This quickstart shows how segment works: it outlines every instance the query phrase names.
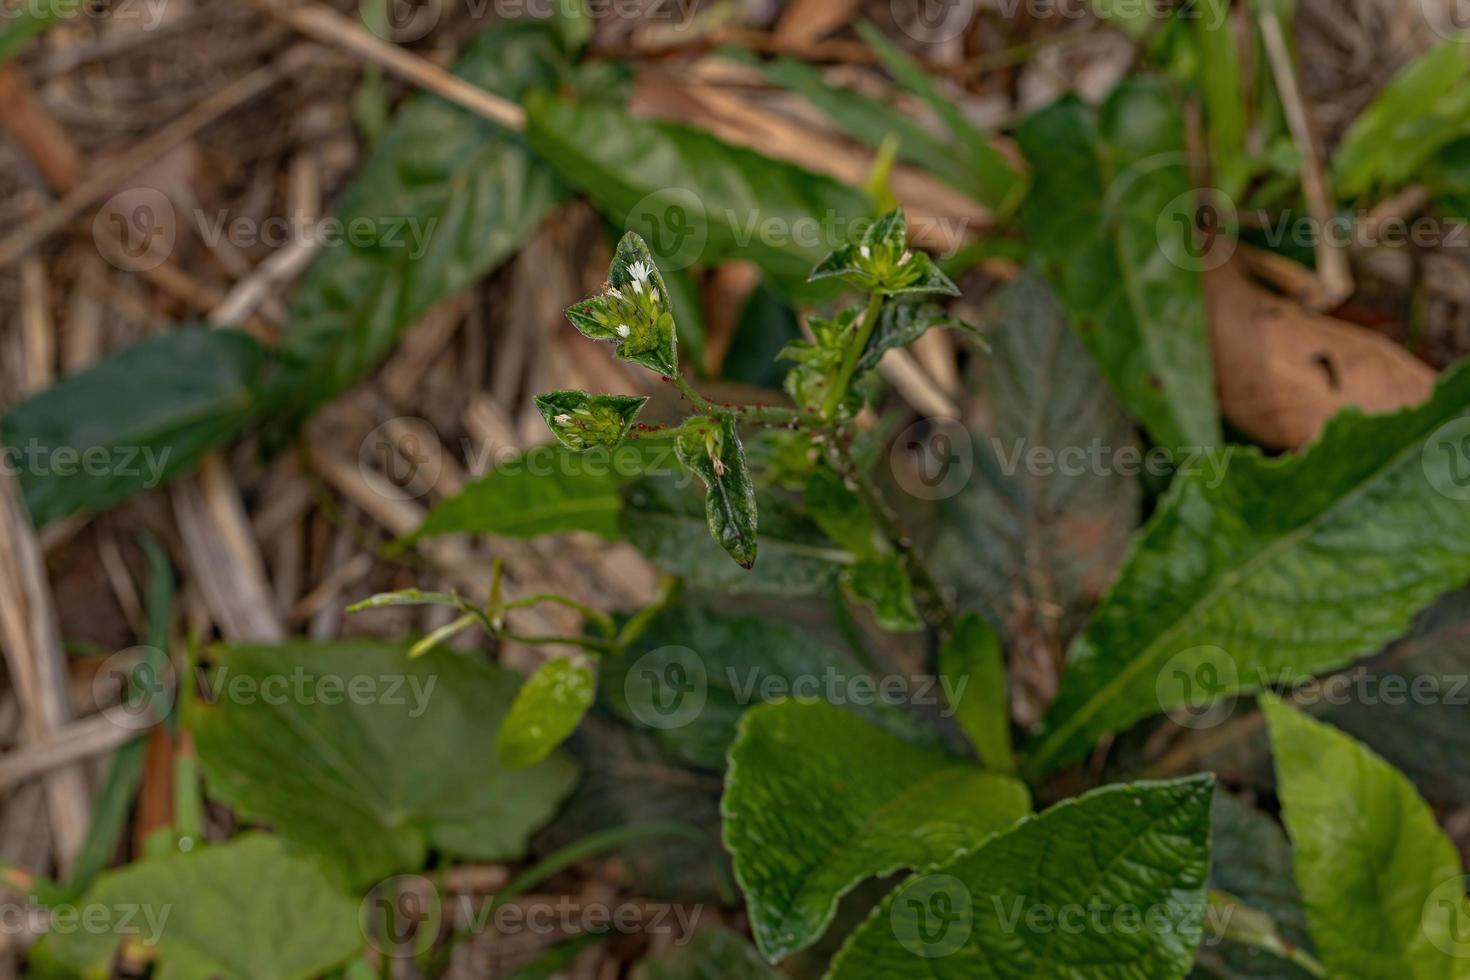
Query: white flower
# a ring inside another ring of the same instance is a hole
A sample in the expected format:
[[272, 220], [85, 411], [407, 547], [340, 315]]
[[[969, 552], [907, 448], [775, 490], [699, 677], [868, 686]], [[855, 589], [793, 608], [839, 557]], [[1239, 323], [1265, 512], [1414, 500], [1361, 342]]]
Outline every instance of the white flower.
[[648, 264], [641, 260], [637, 260], [627, 268], [629, 273], [637, 283], [646, 282], [653, 270]]
[[636, 279], [631, 282], [635, 294], [642, 295], [643, 291], [643, 281]]
[[571, 416], [568, 414], [562, 413], [564, 414], [559, 414], [554, 417], [554, 422], [559, 425], [565, 426], [571, 423]]
[[626, 339], [630, 336], [631, 330], [629, 326], [625, 324], [619, 324], [616, 330], [618, 336]]
[[869, 246], [865, 245], [860, 246], [860, 254], [862, 258], [866, 260], [871, 258], [871, 250]]
[[912, 258], [912, 252], [906, 249], [896, 264], [898, 267], [902, 267], [908, 263]]
[[617, 288], [611, 286], [607, 286], [606, 294], [620, 300], [624, 299], [621, 293]]
[[712, 456], [711, 459], [716, 477], [722, 477], [726, 471], [726, 467], [722, 460], [717, 456]]

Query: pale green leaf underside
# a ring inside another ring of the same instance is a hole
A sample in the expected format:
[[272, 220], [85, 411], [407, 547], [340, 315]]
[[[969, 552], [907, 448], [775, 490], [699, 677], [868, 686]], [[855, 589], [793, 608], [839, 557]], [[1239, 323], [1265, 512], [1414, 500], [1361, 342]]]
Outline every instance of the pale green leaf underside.
[[46, 941], [57, 958], [80, 971], [101, 970], [101, 976], [119, 942], [155, 939], [163, 974], [171, 980], [298, 980], [318, 976], [352, 956], [362, 944], [356, 899], [343, 894], [310, 857], [293, 852], [278, 838], [251, 832], [224, 844], [206, 846], [202, 850], [147, 860], [100, 876], [79, 907], [114, 909], [117, 932], [85, 929], [57, 933]]
[[[1055, 806], [937, 870], [911, 878], [886, 899], [834, 959], [830, 980], [1003, 980], [1174, 980], [1186, 975], [1203, 930], [1212, 776], [1173, 781], [1109, 786]], [[1129, 907], [1151, 928], [1124, 919]]]
[[1433, 813], [1405, 776], [1351, 737], [1271, 698], [1262, 703], [1270, 727], [1284, 819], [1293, 841], [1293, 863], [1317, 954], [1331, 975], [1364, 980], [1453, 980], [1470, 976], [1470, 944], [1454, 940], [1470, 934], [1470, 911], [1465, 907], [1463, 874], [1456, 848], [1437, 824]]
[[1464, 480], [1463, 438], [1470, 435], [1470, 371], [1462, 365], [1444, 378], [1428, 403], [1393, 415], [1370, 417], [1349, 410], [1330, 422], [1320, 441], [1300, 456], [1269, 461], [1253, 450], [1238, 450], [1218, 487], [1204, 474], [1177, 476], [1158, 512], [1136, 541], [1118, 580], [1069, 654], [1061, 690], [1043, 721], [1028, 765], [1039, 775], [1077, 758], [1102, 734], [1120, 731], [1141, 719], [1198, 698], [1203, 683], [1216, 695], [1256, 691], [1275, 678], [1300, 678], [1343, 665], [1407, 631], [1417, 611], [1470, 576], [1470, 501], [1454, 499]]
[[235, 808], [245, 819], [263, 821], [341, 866], [350, 881], [360, 884], [421, 868], [431, 847], [454, 855], [484, 860], [509, 860], [522, 856], [529, 834], [547, 820], [576, 783], [575, 767], [559, 754], [530, 768], [509, 770], [496, 759], [496, 735], [520, 684], [518, 676], [474, 657], [440, 648], [410, 660], [402, 646], [363, 640], [335, 643], [222, 649], [206, 683], [220, 693], [216, 705], [194, 703], [186, 714], [212, 794]]
[[1014, 823], [1029, 810], [1029, 793], [1020, 782], [943, 755], [916, 748], [829, 704], [787, 701], [754, 708], [745, 713], [731, 755], [723, 807], [725, 844], [734, 857], [735, 875], [747, 899], [753, 934], [761, 951], [773, 962], [816, 941], [831, 921], [839, 898], [862, 880], [908, 868], [928, 868], [946, 862]]
[[502, 763], [513, 769], [525, 768], [541, 761], [570, 736], [594, 701], [596, 692], [596, 679], [591, 669], [568, 658], [557, 658], [542, 665], [526, 682], [516, 696], [498, 734], [496, 748]]

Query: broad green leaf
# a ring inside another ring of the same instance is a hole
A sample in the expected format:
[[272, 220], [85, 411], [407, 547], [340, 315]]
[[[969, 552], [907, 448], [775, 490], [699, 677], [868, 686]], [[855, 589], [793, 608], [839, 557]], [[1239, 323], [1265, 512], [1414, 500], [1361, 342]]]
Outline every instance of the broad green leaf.
[[670, 442], [642, 438], [610, 450], [603, 448], [580, 453], [553, 446], [539, 447], [507, 461], [454, 497], [438, 504], [408, 541], [448, 534], [474, 533], [523, 538], [573, 531], [587, 531], [611, 540], [622, 536], [620, 486], [643, 474], [674, 474], [682, 472]]
[[529, 769], [509, 770], [496, 759], [496, 734], [521, 684], [514, 674], [476, 657], [440, 649], [410, 660], [402, 647], [364, 640], [337, 643], [223, 648], [204, 685], [217, 696], [214, 704], [191, 702], [185, 721], [194, 736], [211, 794], [232, 806], [247, 820], [263, 821], [334, 862], [354, 884], [366, 884], [391, 874], [421, 869], [431, 848], [458, 857], [495, 861], [515, 859], [523, 855], [529, 835], [552, 815], [576, 781], [575, 768], [558, 754]]
[[622, 534], [660, 569], [688, 580], [692, 587], [733, 593], [760, 592], [799, 596], [827, 592], [853, 557], [836, 545], [792, 505], [774, 492], [756, 492], [760, 521], [760, 547], [767, 560], [748, 570], [734, 563], [711, 537], [707, 513], [689, 477], [660, 476], [631, 481], [625, 488]]
[[596, 395], [576, 390], [563, 390], [536, 395], [534, 401], [551, 431], [565, 447], [578, 452], [595, 447], [613, 448], [620, 444], [627, 436], [639, 412], [648, 400], [647, 396]]
[[1016, 136], [1035, 173], [1035, 183], [1021, 214], [1022, 223], [1074, 325], [1113, 388], [1158, 444], [1168, 447], [1213, 447], [1220, 439], [1200, 258], [1192, 252], [1196, 232], [1181, 105], [1164, 84], [1141, 77], [1123, 82], [1098, 112], [1070, 96], [1024, 121]]
[[593, 670], [564, 656], [544, 663], [519, 690], [501, 726], [496, 741], [496, 751], [501, 762], [510, 769], [522, 769], [541, 762], [574, 731], [595, 699], [597, 684]]
[[757, 553], [757, 505], [754, 485], [749, 474], [735, 419], [732, 414], [722, 414], [691, 430], [683, 432], [676, 438], [675, 451], [680, 461], [696, 473], [705, 484], [707, 524], [711, 536], [742, 568], [749, 569], [755, 564]]
[[1470, 943], [1465, 942], [1470, 915], [1458, 851], [1436, 822], [1434, 814], [1401, 773], [1353, 739], [1271, 697], [1261, 701], [1270, 728], [1284, 818], [1293, 843], [1295, 872], [1319, 958], [1332, 974], [1370, 980], [1450, 980], [1470, 976]]
[[1111, 785], [1054, 806], [942, 867], [910, 878], [882, 903], [869, 921], [852, 936], [832, 965], [831, 980], [964, 978], [971, 980], [1054, 977], [1070, 980], [1114, 980], [1127, 977], [1176, 980], [1186, 974], [1202, 934], [1209, 855], [1210, 776], [1167, 782]]
[[889, 350], [908, 346], [933, 327], [954, 327], [973, 332], [973, 328], [949, 317], [941, 307], [927, 302], [887, 302], [882, 308], [876, 325], [858, 362], [856, 376], [860, 376], [877, 368], [883, 357]]
[[579, 302], [567, 310], [567, 317], [582, 334], [590, 339], [615, 343], [618, 358], [639, 364], [665, 376], [678, 374], [675, 325], [670, 294], [645, 241], [636, 232], [628, 232], [619, 242], [613, 257], [605, 290], [592, 298]]
[[358, 901], [342, 892], [309, 855], [292, 851], [279, 838], [250, 832], [226, 843], [205, 846], [197, 851], [150, 859], [101, 875], [78, 906], [79, 914], [95, 909], [112, 910], [106, 929], [57, 929], [45, 940], [51, 953], [63, 963], [90, 976], [108, 976], [117, 946], [124, 943], [162, 960], [160, 976], [174, 980], [308, 980], [342, 964], [359, 951], [363, 941], [358, 924]]
[[836, 277], [864, 291], [877, 291], [889, 296], [934, 293], [958, 297], [959, 289], [938, 268], [925, 252], [909, 249], [905, 214], [900, 208], [883, 215], [863, 229], [861, 234], [842, 244], [817, 264], [809, 278], [811, 282]]
[[848, 487], [842, 477], [828, 466], [819, 466], [810, 476], [804, 488], [804, 503], [811, 518], [832, 540], [856, 555], [868, 555], [874, 550], [874, 527], [873, 518], [857, 493]]
[[726, 928], [717, 927], [701, 930], [686, 945], [674, 947], [641, 960], [631, 973], [632, 980], [785, 980], [786, 975], [766, 965], [744, 937]]
[[17, 474], [32, 521], [39, 526], [82, 510], [98, 511], [160, 484], [192, 467], [204, 454], [238, 436], [263, 410], [260, 389], [269, 365], [268, 355], [247, 335], [238, 331], [185, 328], [144, 341], [16, 405], [0, 421], [0, 450]]
[[923, 629], [924, 624], [915, 607], [910, 580], [903, 561], [898, 555], [886, 554], [861, 559], [843, 574], [842, 583], [851, 595], [869, 607], [878, 623], [883, 629], [894, 632], [911, 632]]
[[815, 637], [810, 630], [767, 616], [738, 615], [687, 602], [662, 611], [621, 657], [604, 659], [599, 676], [603, 703], [628, 722], [653, 732], [659, 742], [692, 764], [711, 770], [723, 770], [741, 715], [752, 706], [794, 696], [829, 700], [897, 737], [920, 745], [937, 746], [937, 736], [903, 709], [900, 702], [911, 699], [936, 712], [944, 708], [943, 694], [921, 678], [907, 679], [902, 688], [885, 697], [870, 669]]
[[[566, 193], [549, 168], [526, 147], [524, 139], [434, 95], [420, 95], [404, 107], [337, 207], [341, 228], [359, 230], [324, 249], [301, 285], [281, 347], [293, 369], [282, 374], [279, 389], [291, 402], [293, 415], [305, 415], [362, 378], [394, 347], [402, 333], [434, 305], [476, 281], [517, 251]], [[569, 69], [555, 31], [547, 25], [520, 22], [483, 33], [464, 51], [455, 73], [472, 84], [509, 99], [519, 99], [530, 89], [558, 86]]]
[[871, 212], [862, 192], [801, 168], [722, 141], [703, 131], [680, 125], [639, 119], [620, 109], [588, 102], [563, 101], [544, 94], [529, 99], [527, 137], [539, 154], [625, 228], [641, 233], [666, 268], [682, 268], [696, 261], [710, 265], [733, 257], [757, 263], [785, 295], [806, 298], [831, 294], [805, 285], [808, 271]]
[[1272, 460], [1253, 450], [1238, 452], [1219, 483], [1204, 473], [1180, 474], [1136, 543], [1114, 586], [1070, 652], [1060, 691], [1040, 726], [1029, 762], [1032, 773], [1044, 773], [1079, 757], [1101, 734], [1120, 731], [1142, 718], [1194, 701], [1206, 697], [1255, 691], [1276, 680], [1297, 680], [1345, 665], [1408, 630], [1415, 612], [1470, 576], [1470, 498], [1463, 441], [1470, 432], [1470, 364], [1447, 373], [1425, 405], [1373, 418], [1349, 409], [1329, 422], [1320, 440], [1301, 455]]
[[1383, 88], [1353, 124], [1332, 158], [1338, 193], [1350, 196], [1389, 191], [1417, 179], [1427, 163], [1448, 145], [1470, 134], [1470, 48], [1458, 40], [1447, 40], [1415, 61]]
[[972, 177], [967, 192], [1000, 214], [1010, 214], [1026, 193], [1027, 182], [995, 147], [989, 136], [976, 128], [951, 99], [944, 94], [918, 64], [870, 23], [860, 22], [858, 29], [864, 40], [879, 55], [888, 71], [904, 86], [919, 95], [948, 128]]
[[901, 869], [929, 869], [949, 861], [1011, 825], [1029, 811], [1029, 794], [1021, 783], [944, 755], [913, 747], [830, 704], [789, 701], [762, 706], [745, 713], [731, 755], [722, 808], [726, 846], [734, 856], [736, 878], [746, 896], [753, 934], [762, 953], [772, 962], [817, 940], [832, 920], [840, 897], [866, 878], [890, 875]]
[[974, 360], [969, 389], [986, 394], [986, 405], [967, 416], [968, 429], [943, 425], [895, 447], [918, 472], [910, 492], [940, 499], [919, 544], [938, 580], [957, 590], [957, 605], [980, 610], [1001, 633], [1007, 651], [1024, 662], [1059, 663], [1072, 636], [1082, 628], [1094, 602], [1112, 580], [1141, 514], [1139, 478], [1144, 458], [1133, 429], [1044, 279], [1032, 270], [1006, 289], [985, 316], [992, 354]]
[[952, 706], [956, 718], [985, 766], [1001, 772], [1013, 772], [1015, 767], [1011, 743], [1009, 706], [1005, 659], [998, 636], [981, 615], [966, 612], [957, 622], [952, 635], [941, 647], [939, 665], [950, 689], [964, 692]]

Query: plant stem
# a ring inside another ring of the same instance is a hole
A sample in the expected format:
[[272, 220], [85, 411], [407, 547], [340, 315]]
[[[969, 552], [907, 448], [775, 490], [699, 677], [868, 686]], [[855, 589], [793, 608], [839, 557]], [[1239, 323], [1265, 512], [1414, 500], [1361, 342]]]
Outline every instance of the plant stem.
[[[779, 427], [796, 427], [821, 428], [827, 424], [823, 417], [813, 413], [773, 406], [746, 405], [738, 406], [720, 406], [701, 395], [681, 376], [673, 376], [672, 380], [697, 413], [704, 415], [713, 415], [721, 413], [733, 414], [741, 421], [749, 424]], [[681, 430], [681, 426], [676, 428], [661, 430], [659, 434], [674, 434]]]
[[522, 597], [503, 606], [506, 611], [531, 607], [544, 602], [558, 604], [576, 611], [589, 621], [595, 623], [609, 637], [615, 632], [615, 627], [611, 618], [604, 613], [569, 597], [553, 593], [537, 593]]
[[708, 414], [714, 410], [715, 406], [701, 395], [678, 373], [672, 376], [673, 382], [690, 402], [697, 412]]
[[862, 322], [858, 327], [850, 345], [846, 352], [837, 377], [823, 404], [822, 414], [825, 419], [833, 419], [844, 398], [859, 361], [875, 328], [884, 297], [881, 292], [875, 291], [871, 294]]

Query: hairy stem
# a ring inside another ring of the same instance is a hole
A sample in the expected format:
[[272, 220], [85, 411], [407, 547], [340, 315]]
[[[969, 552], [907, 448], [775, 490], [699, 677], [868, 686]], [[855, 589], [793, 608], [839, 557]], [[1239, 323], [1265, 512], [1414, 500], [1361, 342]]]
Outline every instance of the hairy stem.
[[844, 398], [859, 361], [876, 326], [884, 298], [882, 292], [874, 291], [871, 295], [862, 321], [857, 328], [851, 344], [845, 353], [839, 372], [823, 404], [822, 415], [829, 420], [833, 419]]

